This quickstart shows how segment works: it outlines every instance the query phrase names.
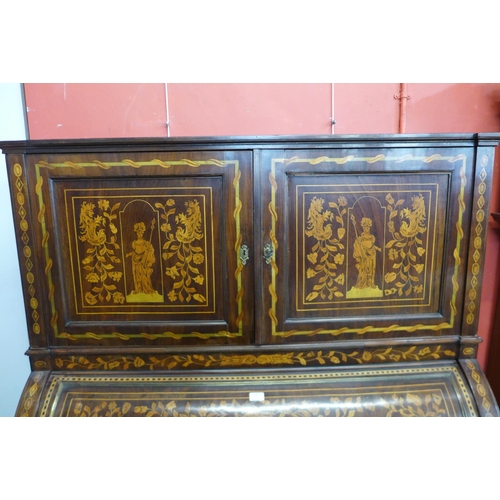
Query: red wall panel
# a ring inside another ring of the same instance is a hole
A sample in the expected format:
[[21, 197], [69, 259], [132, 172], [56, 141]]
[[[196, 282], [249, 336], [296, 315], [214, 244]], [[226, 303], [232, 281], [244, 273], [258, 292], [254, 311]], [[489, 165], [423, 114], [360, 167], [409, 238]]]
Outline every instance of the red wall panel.
[[167, 136], [166, 118], [165, 89], [164, 84], [25, 84], [25, 91], [30, 139], [41, 139], [86, 138], [161, 136]]
[[399, 84], [395, 83], [387, 84], [335, 84], [334, 88], [335, 112], [335, 134], [393, 134], [398, 132], [399, 114], [399, 102], [392, 97], [399, 92]]
[[331, 134], [331, 84], [168, 84], [171, 135], [182, 136], [227, 135], [272, 135], [303, 134]]
[[467, 132], [495, 132], [500, 130], [500, 84], [408, 84], [408, 93], [410, 97], [407, 106], [407, 132], [412, 133]]

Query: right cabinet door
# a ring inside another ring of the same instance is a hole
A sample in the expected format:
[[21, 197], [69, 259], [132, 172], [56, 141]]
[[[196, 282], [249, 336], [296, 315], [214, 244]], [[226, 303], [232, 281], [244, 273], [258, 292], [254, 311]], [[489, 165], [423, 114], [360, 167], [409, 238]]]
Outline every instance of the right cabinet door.
[[463, 286], [459, 271], [467, 252], [470, 214], [465, 211], [471, 196], [473, 158], [469, 150], [401, 149], [394, 150], [359, 149], [339, 150], [287, 150], [268, 152], [262, 155], [262, 241], [263, 253], [259, 340], [267, 343], [433, 336], [458, 334], [463, 305]]

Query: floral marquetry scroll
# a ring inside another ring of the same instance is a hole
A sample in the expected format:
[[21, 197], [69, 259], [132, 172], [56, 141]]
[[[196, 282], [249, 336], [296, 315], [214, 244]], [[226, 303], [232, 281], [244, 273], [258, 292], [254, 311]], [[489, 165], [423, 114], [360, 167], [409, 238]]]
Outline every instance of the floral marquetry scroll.
[[167, 355], [155, 355], [145, 356], [133, 355], [121, 356], [117, 355], [69, 356], [55, 358], [55, 369], [59, 370], [108, 371], [162, 371], [198, 369], [266, 367], [301, 367], [381, 364], [414, 361], [445, 360], [455, 359], [456, 352], [440, 345], [420, 346], [414, 346], [392, 347], [374, 349], [299, 351], [280, 353], [247, 354], [243, 353], [227, 354], [186, 354], [182, 353]]
[[[170, 302], [189, 302], [193, 299], [201, 303], [207, 302], [205, 296], [199, 292], [199, 286], [205, 284], [206, 266], [200, 267], [207, 261], [206, 252], [201, 245], [204, 239], [204, 232], [202, 226], [202, 214], [199, 202], [195, 199], [186, 201], [186, 213], [181, 213], [174, 217], [177, 225], [175, 232], [169, 233], [171, 226], [168, 222], [168, 214], [175, 214], [176, 209], [172, 208], [166, 212], [165, 218], [167, 222], [162, 225], [168, 239], [163, 246], [163, 259], [168, 262], [175, 256], [175, 265], [167, 269], [165, 273], [175, 280], [168, 295]], [[173, 199], [169, 199], [166, 203], [169, 207], [174, 207], [175, 203]]]
[[330, 202], [328, 206], [336, 208], [338, 214], [335, 219], [338, 224], [335, 235], [333, 235], [332, 225], [327, 222], [334, 220], [334, 215], [328, 210], [323, 211], [324, 199], [313, 197], [308, 211], [306, 236], [314, 238], [316, 242], [307, 256], [308, 261], [314, 266], [307, 269], [307, 279], [318, 277], [317, 284], [313, 286], [313, 291], [308, 294], [305, 300], [309, 302], [313, 301], [319, 297], [325, 299], [328, 294], [328, 299], [332, 300], [334, 296], [343, 297], [344, 293], [340, 291], [337, 285], [345, 285], [345, 272], [338, 273], [337, 269], [344, 264], [345, 260], [345, 246], [342, 242], [346, 233], [344, 217], [347, 211], [344, 207], [347, 203], [344, 197], [338, 197], [338, 203]]
[[93, 214], [96, 206], [93, 202], [82, 201], [79, 212], [79, 240], [88, 244], [84, 258], [80, 260], [84, 277], [87, 282], [95, 284], [90, 292], [85, 293], [84, 302], [89, 305], [94, 305], [105, 300], [109, 302], [112, 298], [114, 303], [124, 303], [124, 294], [118, 291], [112, 281], [121, 282], [123, 274], [123, 268], [119, 266], [120, 272], [114, 268], [123, 262], [115, 255], [115, 251], [120, 250], [120, 246], [117, 242], [116, 234], [118, 230], [113, 222], [118, 216], [112, 212], [120, 207], [120, 202], [116, 203], [110, 210], [109, 200], [100, 199], [97, 203], [100, 215]]

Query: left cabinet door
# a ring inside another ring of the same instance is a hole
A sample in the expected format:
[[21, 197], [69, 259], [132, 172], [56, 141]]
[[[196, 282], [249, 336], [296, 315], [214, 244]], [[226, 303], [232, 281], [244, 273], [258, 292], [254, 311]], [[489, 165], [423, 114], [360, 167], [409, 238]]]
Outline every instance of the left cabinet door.
[[39, 323], [48, 345], [180, 345], [247, 344], [253, 340], [253, 261], [248, 255], [253, 230], [252, 157], [249, 152], [201, 152], [143, 152], [27, 155], [25, 167], [34, 237], [30, 243], [34, 259], [33, 278], [42, 289], [43, 313]]

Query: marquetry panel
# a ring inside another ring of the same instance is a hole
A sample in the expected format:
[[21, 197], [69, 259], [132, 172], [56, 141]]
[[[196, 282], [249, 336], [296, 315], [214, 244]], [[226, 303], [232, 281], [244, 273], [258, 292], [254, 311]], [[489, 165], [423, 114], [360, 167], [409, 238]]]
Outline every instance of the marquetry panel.
[[425, 155], [421, 152], [404, 150], [387, 155], [337, 151], [319, 156], [317, 151], [284, 152], [266, 157], [269, 175], [263, 182], [269, 202], [269, 211], [266, 215], [269, 243], [272, 247], [273, 256], [264, 271], [268, 286], [267, 300], [268, 320], [271, 330], [266, 339], [278, 342], [302, 336], [324, 338], [384, 337], [388, 336], [452, 334], [458, 330], [464, 283], [459, 270], [467, 252], [469, 216], [465, 202], [471, 196], [472, 158], [465, 153]]
[[252, 290], [252, 265], [241, 259], [242, 247], [248, 244], [252, 229], [251, 171], [249, 154], [155, 154], [143, 153], [118, 158], [112, 155], [62, 156], [32, 159], [32, 175], [36, 186], [32, 202], [37, 206], [39, 243], [45, 266], [45, 282], [51, 310], [50, 327], [54, 343], [90, 343], [103, 340], [109, 343], [151, 342], [155, 343], [248, 342], [253, 322], [253, 297], [244, 291]]
[[500, 416], [500, 411], [498, 404], [492, 391], [490, 385], [476, 359], [462, 359], [460, 362], [461, 367], [471, 388], [479, 408], [480, 416], [487, 417]]
[[204, 314], [209, 320], [215, 317], [217, 302], [215, 295], [216, 267], [214, 260], [216, 240], [215, 234], [220, 233], [219, 220], [214, 212], [214, 201], [222, 198], [222, 187], [220, 179], [195, 179], [187, 183], [174, 179], [165, 180], [164, 187], [154, 187], [157, 182], [148, 180], [98, 183], [87, 182], [83, 189], [69, 187], [66, 183], [58, 183], [56, 196], [64, 198], [65, 218], [67, 233], [60, 239], [68, 242], [69, 254], [68, 269], [73, 287], [72, 296], [74, 308], [72, 319], [82, 316], [89, 319], [93, 315], [100, 315], [104, 309], [107, 315], [126, 315], [131, 312], [142, 316], [175, 314], [181, 316]]
[[[446, 207], [439, 197], [448, 198], [447, 187], [448, 175], [426, 176], [425, 180], [406, 175], [392, 176], [390, 180], [385, 176], [365, 176], [361, 187], [348, 176], [339, 175], [335, 183], [327, 184], [322, 178], [305, 176], [290, 178], [289, 195], [291, 211], [295, 216], [295, 285], [291, 295], [297, 299], [291, 308], [293, 316], [300, 317], [301, 313], [322, 311], [330, 315], [345, 314], [345, 310], [369, 310], [374, 314], [387, 314], [389, 307], [438, 312], [437, 298], [440, 290], [433, 287], [433, 277], [442, 264], [443, 255], [438, 252], [438, 247], [443, 247], [443, 231]], [[438, 206], [445, 209], [438, 220]]]

